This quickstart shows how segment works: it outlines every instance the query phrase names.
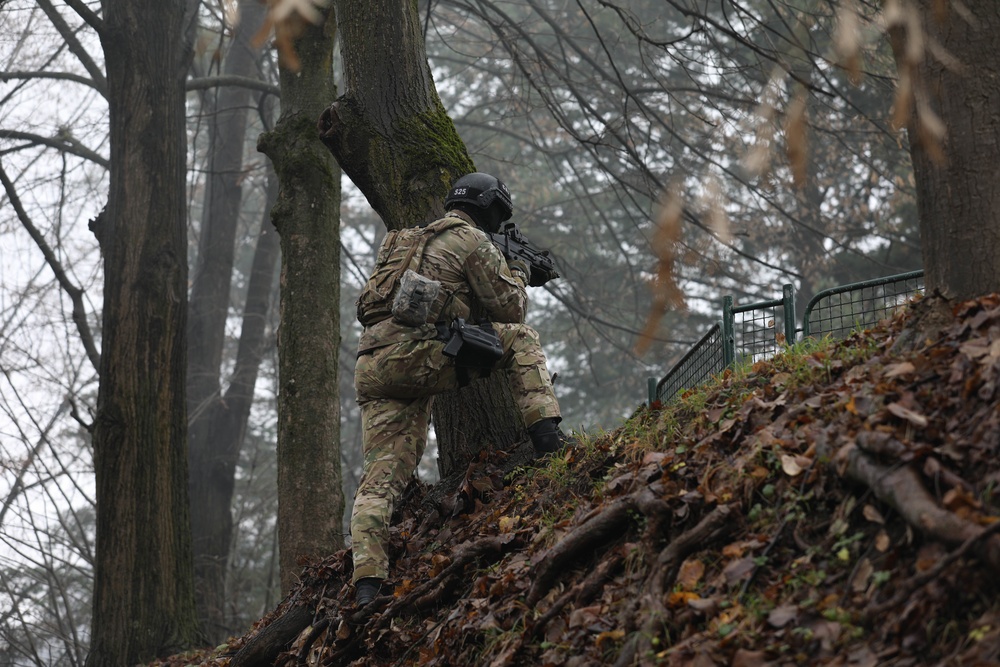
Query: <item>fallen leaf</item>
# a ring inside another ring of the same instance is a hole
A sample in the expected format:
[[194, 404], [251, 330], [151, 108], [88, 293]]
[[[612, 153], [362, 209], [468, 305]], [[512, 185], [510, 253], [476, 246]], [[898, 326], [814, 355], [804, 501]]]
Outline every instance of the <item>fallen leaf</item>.
[[692, 592], [678, 591], [674, 591], [669, 594], [667, 598], [667, 605], [672, 608], [682, 607], [687, 605], [692, 601], [701, 598], [698, 594]]
[[884, 553], [891, 547], [891, 540], [886, 531], [882, 530], [876, 537], [875, 546], [879, 552]]
[[592, 605], [594, 606], [585, 607], [573, 610], [570, 616], [569, 624], [569, 628], [586, 627], [592, 624], [601, 618], [601, 605]]
[[886, 367], [885, 377], [890, 378], [915, 372], [915, 367], [911, 362], [905, 361], [896, 364], [892, 364]]
[[704, 574], [705, 568], [704, 564], [698, 559], [688, 559], [683, 562], [681, 566], [677, 577], [677, 581], [681, 588], [688, 591], [694, 590]]
[[618, 642], [625, 638], [625, 631], [621, 629], [618, 629], [599, 633], [595, 639], [595, 646], [600, 651], [605, 651], [605, 645], [609, 642]]
[[904, 419], [917, 426], [924, 427], [928, 426], [928, 421], [925, 416], [906, 407], [897, 402], [893, 402], [886, 406], [889, 412], [898, 417]]
[[744, 649], [739, 649], [732, 658], [731, 667], [762, 667], [773, 663], [767, 659], [765, 651], [752, 651]]
[[786, 454], [781, 455], [781, 462], [783, 471], [788, 475], [793, 477], [801, 474], [803, 469], [799, 464], [797, 457]]
[[731, 584], [748, 576], [755, 568], [755, 564], [752, 558], [746, 557], [734, 561], [730, 563], [724, 568], [723, 573], [728, 583]]
[[768, 616], [767, 623], [773, 627], [780, 629], [797, 619], [799, 609], [797, 605], [791, 604], [787, 604], [772, 609]]
[[522, 517], [518, 516], [511, 517], [505, 516], [500, 518], [499, 523], [499, 531], [502, 533], [508, 533], [514, 530]]
[[868, 587], [872, 576], [874, 572], [874, 568], [871, 562], [868, 558], [862, 558], [855, 570], [854, 576], [851, 581], [851, 588], [853, 592], [858, 593], [864, 592]]
[[884, 525], [885, 521], [879, 510], [870, 504], [866, 504], [863, 508], [863, 515], [868, 521]]

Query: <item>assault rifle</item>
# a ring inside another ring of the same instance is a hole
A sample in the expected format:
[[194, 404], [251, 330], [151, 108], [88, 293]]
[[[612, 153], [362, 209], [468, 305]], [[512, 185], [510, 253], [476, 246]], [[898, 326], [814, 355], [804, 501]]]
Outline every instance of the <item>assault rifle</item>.
[[521, 260], [529, 266], [530, 272], [528, 285], [533, 286], [540, 286], [561, 275], [555, 270], [555, 265], [549, 254], [549, 250], [541, 250], [534, 246], [520, 231], [513, 222], [507, 222], [500, 231], [491, 233], [492, 240], [507, 260]]

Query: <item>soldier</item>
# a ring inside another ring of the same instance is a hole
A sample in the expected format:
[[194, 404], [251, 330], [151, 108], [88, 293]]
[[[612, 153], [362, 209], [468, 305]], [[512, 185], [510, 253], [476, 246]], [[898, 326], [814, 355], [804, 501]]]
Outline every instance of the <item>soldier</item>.
[[[374, 270], [358, 299], [358, 319], [365, 327], [360, 339], [354, 384], [362, 413], [364, 470], [354, 503], [351, 526], [357, 604], [360, 608], [374, 599], [388, 573], [388, 530], [395, 503], [414, 472], [424, 450], [433, 396], [499, 369], [504, 371], [538, 456], [561, 449], [566, 439], [558, 427], [561, 416], [537, 333], [524, 323], [529, 266], [521, 260], [506, 261], [486, 232], [497, 232], [513, 211], [508, 188], [494, 176], [476, 172], [457, 179], [445, 200], [446, 216], [422, 227], [391, 231], [381, 245]], [[465, 322], [473, 313], [490, 321], [477, 327]]]

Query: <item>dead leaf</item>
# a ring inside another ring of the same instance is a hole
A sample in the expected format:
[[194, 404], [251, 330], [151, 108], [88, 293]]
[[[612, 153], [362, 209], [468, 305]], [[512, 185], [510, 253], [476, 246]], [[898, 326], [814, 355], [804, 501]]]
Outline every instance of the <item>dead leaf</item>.
[[724, 568], [723, 573], [727, 581], [730, 584], [745, 578], [754, 570], [756, 566], [752, 558], [746, 557], [731, 562]]
[[592, 605], [592, 606], [576, 609], [570, 614], [569, 624], [569, 628], [588, 627], [601, 619], [601, 605]]
[[514, 530], [520, 521], [521, 517], [519, 516], [507, 517], [509, 516], [504, 516], [499, 519], [499, 531], [502, 533], [509, 533]]
[[604, 645], [610, 642], [616, 643], [625, 638], [625, 631], [621, 629], [617, 629], [615, 630], [600, 632], [595, 639], [595, 646], [600, 651], [604, 651], [606, 647]]
[[851, 588], [854, 593], [863, 593], [868, 587], [872, 576], [874, 572], [874, 568], [871, 562], [868, 558], [862, 558], [859, 562], [855, 570], [854, 576], [851, 581]]
[[896, 364], [892, 364], [886, 367], [885, 377], [890, 378], [915, 372], [915, 367], [911, 362], [905, 361]]
[[677, 582], [683, 590], [691, 591], [697, 586], [705, 572], [705, 566], [699, 559], [686, 559], [681, 566], [677, 578]]
[[805, 459], [807, 466], [809, 460], [804, 457], [797, 456], [786, 454], [781, 455], [781, 462], [783, 471], [788, 475], [794, 477], [800, 474], [803, 470], [802, 459]]
[[863, 514], [866, 519], [871, 522], [881, 524], [885, 523], [884, 517], [881, 514], [877, 508], [867, 503], [863, 508]]
[[925, 416], [904, 406], [897, 402], [893, 402], [886, 406], [887, 410], [894, 415], [915, 425], [922, 428], [928, 426], [928, 421]]
[[891, 547], [891, 540], [886, 531], [882, 529], [876, 537], [875, 546], [879, 552], [884, 553]]
[[738, 649], [734, 656], [731, 663], [731, 667], [762, 667], [773, 663], [768, 659], [765, 651], [752, 651], [744, 649]]
[[793, 176], [793, 183], [797, 188], [801, 188], [805, 185], [808, 175], [808, 145], [807, 92], [804, 87], [799, 89], [786, 110], [786, 122], [785, 126], [786, 142], [786, 151]]
[[791, 604], [787, 604], [772, 609], [768, 616], [768, 624], [775, 628], [779, 629], [784, 627], [797, 619], [799, 609], [797, 605]]
[[696, 592], [674, 591], [667, 596], [667, 605], [672, 608], [682, 607], [688, 605], [691, 601], [699, 599], [700, 597]]

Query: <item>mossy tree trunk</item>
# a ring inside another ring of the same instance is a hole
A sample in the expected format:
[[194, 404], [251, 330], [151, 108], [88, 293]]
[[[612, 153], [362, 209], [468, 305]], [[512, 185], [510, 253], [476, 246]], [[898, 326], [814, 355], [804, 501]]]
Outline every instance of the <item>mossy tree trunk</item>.
[[[946, 134], [941, 141], [933, 140], [926, 114], [921, 118], [920, 104], [914, 105], [908, 127], [917, 191], [925, 280], [928, 291], [938, 291], [948, 299], [965, 299], [1000, 290], [1000, 169], [1000, 41], [996, 37], [1000, 28], [1000, 4], [994, 0], [968, 0], [961, 12], [947, 3], [923, 0], [916, 3], [927, 35], [919, 41], [900, 23], [890, 32], [901, 75], [916, 83], [944, 124]], [[913, 44], [929, 44], [932, 39], [949, 55], [949, 62], [942, 62], [937, 51], [926, 49], [915, 62]]]
[[[323, 139], [345, 172], [359, 188], [389, 229], [400, 229], [436, 219], [444, 213], [443, 200], [453, 180], [476, 169], [465, 146], [441, 102], [429, 68], [416, 3], [405, 0], [339, 0], [336, 4], [340, 25], [346, 92], [325, 111], [319, 123]], [[521, 438], [524, 429], [503, 377], [498, 374], [463, 390], [442, 395], [435, 402], [433, 418], [439, 446], [441, 473], [445, 477], [469, 464], [483, 446], [491, 444], [505, 446]]]
[[107, 209], [93, 225], [104, 259], [104, 292], [100, 381], [93, 435], [97, 509], [97, 529], [91, 646], [87, 661], [89, 666], [132, 665], [191, 646], [197, 637], [188, 506], [185, 389], [185, 332], [187, 297], [185, 177], [186, 153], [184, 81], [192, 53], [185, 29], [192, 17], [184, 0], [104, 0], [103, 19], [90, 18], [100, 36], [107, 64], [111, 163]]
[[280, 184], [279, 195], [270, 215], [280, 236], [282, 257], [279, 337], [278, 466], [280, 578], [284, 592], [291, 588], [299, 571], [300, 558], [321, 558], [343, 547], [342, 527], [343, 501], [339, 450], [340, 420], [338, 379], [340, 244], [340, 170], [317, 137], [315, 122], [324, 107], [336, 93], [332, 69], [332, 61], [336, 24], [331, 7], [323, 26], [307, 26], [294, 45], [302, 66], [298, 73], [282, 68], [280, 76], [282, 114], [274, 129], [260, 136], [257, 147], [272, 160]]

